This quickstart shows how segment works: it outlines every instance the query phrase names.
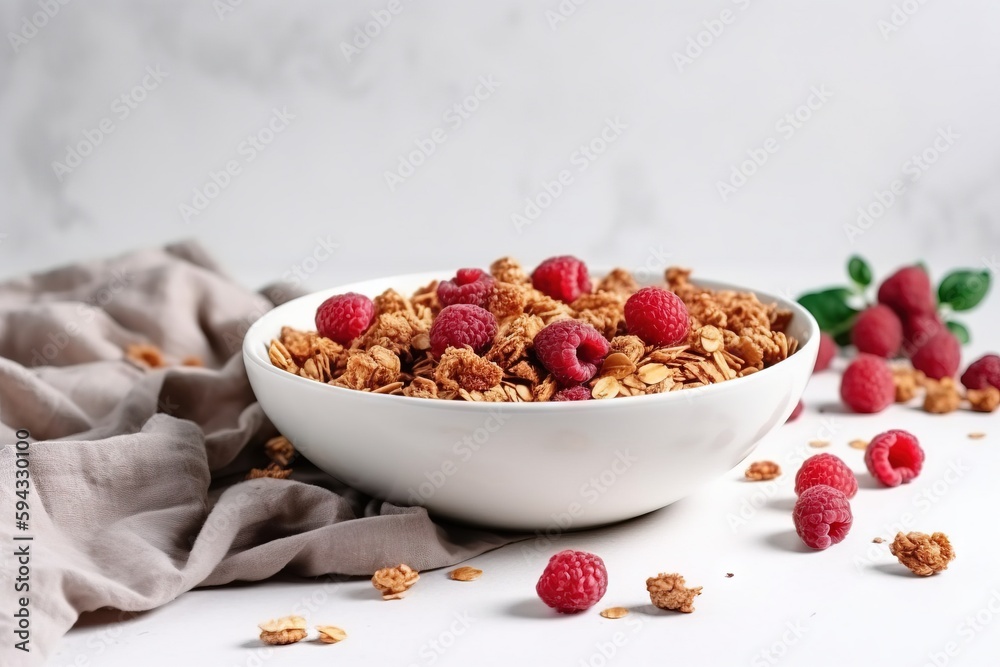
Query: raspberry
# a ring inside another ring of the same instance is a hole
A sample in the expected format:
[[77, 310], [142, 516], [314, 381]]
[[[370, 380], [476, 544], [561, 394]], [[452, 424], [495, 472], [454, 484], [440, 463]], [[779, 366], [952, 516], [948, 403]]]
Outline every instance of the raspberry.
[[807, 489], [819, 485], [827, 485], [842, 492], [849, 499], [856, 495], [858, 487], [856, 478], [854, 474], [841, 459], [834, 455], [826, 453], [820, 453], [805, 460], [796, 475], [795, 482], [795, 494], [800, 495]]
[[628, 298], [624, 307], [624, 314], [629, 334], [637, 336], [649, 345], [668, 346], [681, 342], [687, 337], [690, 326], [688, 311], [683, 301], [674, 293], [658, 287], [644, 287]]
[[361, 294], [351, 292], [333, 296], [324, 301], [316, 311], [315, 322], [319, 334], [343, 345], [348, 345], [369, 327], [374, 317], [375, 308], [372, 300]]
[[580, 551], [566, 550], [552, 556], [536, 585], [536, 592], [545, 604], [561, 613], [575, 613], [588, 609], [598, 602], [605, 594], [608, 582], [606, 567], [602, 559], [594, 554]]
[[536, 268], [531, 277], [533, 286], [547, 296], [569, 303], [575, 300], [583, 293], [591, 292], [591, 284], [586, 265], [580, 260], [571, 256], [557, 256], [545, 260]]
[[804, 543], [814, 549], [825, 549], [832, 545], [840, 542], [845, 538], [851, 527], [853, 519], [849, 502], [843, 492], [827, 485], [821, 484], [807, 488], [798, 498], [793, 509], [793, 519], [797, 533]]
[[944, 377], [953, 377], [959, 370], [961, 357], [960, 344], [957, 338], [948, 330], [942, 330], [929, 340], [915, 352], [911, 359], [913, 367], [933, 379], [940, 379]]
[[820, 334], [819, 347], [817, 357], [814, 367], [813, 372], [820, 372], [829, 368], [837, 352], [837, 345], [833, 338], [827, 333], [823, 332]]
[[600, 364], [608, 353], [610, 346], [607, 340], [592, 326], [577, 320], [557, 320], [541, 330], [534, 339], [534, 348], [539, 361], [559, 381], [564, 384], [573, 384], [586, 382], [594, 376]]
[[884, 305], [875, 305], [863, 311], [858, 317], [854, 324], [852, 331], [852, 341], [859, 352], [872, 354], [885, 358], [891, 358], [897, 355], [903, 342], [903, 329], [901, 320], [892, 309]]
[[919, 475], [925, 456], [916, 437], [904, 430], [891, 430], [873, 437], [865, 452], [865, 464], [872, 476], [885, 486], [893, 487], [910, 481]]
[[785, 423], [791, 422], [795, 420], [800, 416], [804, 409], [804, 403], [800, 400], [787, 419]]
[[478, 306], [467, 304], [457, 304], [443, 308], [434, 320], [429, 333], [432, 352], [435, 358], [440, 358], [447, 348], [469, 346], [478, 354], [492, 343], [498, 327], [495, 317], [488, 311]]
[[469, 304], [483, 307], [494, 285], [494, 279], [488, 274], [476, 268], [459, 269], [454, 278], [440, 283], [437, 288], [437, 294], [440, 301], [443, 306], [458, 304]]
[[563, 389], [554, 394], [551, 400], [556, 401], [578, 401], [591, 399], [591, 391], [581, 385], [577, 385], [564, 389]]
[[895, 386], [892, 374], [885, 360], [874, 355], [860, 354], [846, 369], [841, 380], [840, 395], [845, 404], [854, 411], [860, 413], [873, 413], [880, 412], [895, 401]]
[[877, 296], [878, 302], [891, 308], [901, 317], [917, 314], [930, 314], [934, 312], [936, 305], [928, 275], [922, 268], [915, 266], [901, 268], [892, 275], [885, 279], [879, 288]]
[[967, 389], [980, 390], [985, 389], [991, 386], [1000, 389], [1000, 356], [993, 354], [987, 354], [972, 363], [961, 376], [961, 382]]
[[903, 320], [903, 327], [904, 337], [903, 350], [906, 356], [911, 356], [921, 347], [939, 332], [945, 330], [945, 326], [937, 314], [920, 314], [907, 316]]

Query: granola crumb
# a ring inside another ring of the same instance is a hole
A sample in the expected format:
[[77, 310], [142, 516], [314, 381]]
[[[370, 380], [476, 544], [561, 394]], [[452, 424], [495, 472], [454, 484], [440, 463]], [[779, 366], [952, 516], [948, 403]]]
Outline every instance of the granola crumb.
[[265, 452], [270, 460], [279, 466], [285, 467], [294, 459], [296, 452], [293, 445], [285, 436], [280, 435], [268, 440], [265, 444]]
[[402, 599], [404, 594], [419, 578], [420, 574], [404, 563], [394, 567], [383, 568], [375, 572], [371, 580], [374, 587], [382, 593], [383, 600], [391, 600]]
[[629, 614], [629, 610], [624, 607], [610, 607], [600, 612], [600, 616], [609, 619], [619, 619]]
[[262, 478], [287, 479], [293, 471], [291, 468], [284, 468], [276, 463], [271, 463], [266, 468], [262, 469], [257, 468], [251, 469], [244, 479], [248, 481]]
[[685, 613], [690, 613], [694, 611], [693, 602], [694, 598], [701, 594], [702, 587], [687, 588], [684, 577], [676, 573], [660, 573], [659, 575], [647, 579], [646, 586], [652, 603], [658, 608], [677, 611]]
[[993, 387], [987, 387], [986, 389], [978, 390], [967, 390], [966, 397], [969, 402], [972, 409], [979, 412], [993, 412], [1000, 404], [1000, 389]]
[[167, 366], [166, 361], [162, 352], [157, 346], [150, 344], [129, 344], [125, 350], [125, 357], [129, 360], [139, 365], [149, 369], [155, 369]]
[[925, 379], [923, 374], [907, 364], [905, 365], [896, 365], [891, 368], [895, 390], [895, 401], [901, 403], [907, 402], [914, 398]]
[[929, 576], [947, 569], [949, 562], [955, 558], [955, 554], [948, 538], [945, 534], [938, 532], [929, 535], [918, 532], [912, 532], [905, 534], [899, 531], [890, 546], [890, 552], [904, 565], [919, 576]]
[[884, 539], [880, 537], [876, 537], [872, 539], [872, 542], [878, 544], [884, 543]]
[[945, 414], [958, 410], [961, 404], [961, 396], [952, 378], [946, 377], [936, 381], [928, 379], [926, 383], [926, 393], [923, 406], [924, 411], [934, 414]]
[[305, 619], [300, 616], [288, 616], [276, 619], [272, 619], [258, 625], [261, 631], [260, 640], [266, 644], [273, 645], [285, 645], [297, 642], [305, 638], [307, 625]]
[[732, 578], [734, 577], [734, 573], [729, 572], [725, 574], [726, 578]]
[[813, 440], [809, 441], [808, 445], [813, 448], [824, 448], [829, 446], [830, 442], [826, 440]]
[[982, 432], [971, 432], [967, 435], [969, 439], [976, 440], [982, 439], [986, 437], [986, 433]]
[[863, 450], [867, 449], [869, 442], [861, 439], [854, 439], [849, 442], [849, 447], [856, 449]]
[[472, 581], [478, 579], [483, 574], [482, 570], [468, 566], [462, 566], [450, 572], [449, 575], [452, 580], [461, 581]]
[[330, 644], [339, 642], [343, 640], [347, 637], [347, 633], [342, 629], [336, 626], [326, 625], [315, 626], [318, 633], [318, 638], [320, 642]]
[[745, 478], [750, 481], [766, 481], [774, 479], [781, 475], [781, 470], [779, 465], [772, 461], [767, 460], [763, 461], [756, 461], [750, 464], [744, 474]]

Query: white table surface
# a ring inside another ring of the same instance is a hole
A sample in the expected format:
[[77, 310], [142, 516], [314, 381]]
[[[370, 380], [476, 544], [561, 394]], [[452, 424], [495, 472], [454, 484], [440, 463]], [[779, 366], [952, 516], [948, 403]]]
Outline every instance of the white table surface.
[[[807, 410], [800, 419], [767, 437], [749, 460], [773, 459], [786, 471], [776, 482], [744, 482], [743, 463], [697, 494], [660, 511], [607, 528], [516, 543], [470, 560], [485, 573], [477, 582], [450, 581], [445, 570], [425, 572], [403, 601], [383, 602], [368, 581], [283, 580], [189, 592], [161, 609], [137, 615], [105, 612], [86, 615], [68, 635], [50, 663], [57, 666], [210, 665], [504, 665], [514, 663], [599, 667], [608, 664], [738, 665], [995, 665], [1000, 654], [1000, 572], [995, 565], [1000, 542], [992, 509], [1000, 505], [1000, 431], [997, 416], [964, 411], [944, 416], [929, 415], [912, 406], [894, 406], [877, 416], [844, 415], [836, 405], [839, 372], [815, 375], [806, 393]], [[854, 525], [845, 541], [823, 552], [812, 552], [798, 541], [792, 527], [793, 480], [798, 461], [821, 450], [841, 456], [858, 475], [860, 491], [852, 502]], [[549, 555], [565, 547], [598, 553], [609, 567], [609, 592], [594, 609], [570, 617], [549, 612], [533, 589]], [[928, 456], [923, 472], [912, 484], [893, 489], [878, 488], [865, 470], [862, 451], [848, 447], [849, 440], [869, 437], [889, 428], [906, 428], [919, 436]], [[948, 533], [958, 554], [948, 571], [928, 579], [913, 576], [872, 537], [891, 539], [897, 529]], [[346, 629], [349, 638], [335, 646], [309, 641], [273, 649], [258, 642], [256, 623], [293, 612], [305, 615], [311, 624], [334, 624]], [[691, 615], [652, 609], [644, 585], [646, 577], [674, 570], [704, 589]], [[621, 605], [633, 610], [622, 620], [608, 620], [597, 615], [602, 608]], [[818, 438], [832, 441], [826, 449], [811, 449], [807, 443]], [[988, 433], [982, 440], [967, 438], [975, 430]]]

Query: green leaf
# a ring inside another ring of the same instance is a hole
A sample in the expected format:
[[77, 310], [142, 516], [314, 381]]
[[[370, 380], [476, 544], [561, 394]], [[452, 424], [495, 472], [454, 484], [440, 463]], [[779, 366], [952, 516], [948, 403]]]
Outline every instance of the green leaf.
[[859, 311], [849, 305], [848, 300], [852, 295], [852, 291], [846, 288], [840, 287], [804, 294], [797, 301], [815, 317], [821, 330], [835, 336], [850, 329], [856, 316]]
[[947, 328], [954, 334], [961, 344], [965, 345], [970, 342], [970, 331], [962, 324], [955, 321], [947, 321], [946, 324]]
[[836, 344], [841, 347], [846, 347], [852, 345], [852, 339], [850, 327], [841, 332], [837, 334], [834, 338]]
[[945, 276], [938, 288], [938, 298], [940, 303], [947, 304], [955, 311], [964, 311], [972, 309], [980, 303], [989, 289], [990, 281], [990, 275], [988, 271], [956, 270]]
[[866, 261], [858, 255], [854, 255], [849, 259], [847, 269], [850, 277], [854, 282], [862, 287], [866, 287], [870, 285], [872, 281], [872, 272], [870, 267]]

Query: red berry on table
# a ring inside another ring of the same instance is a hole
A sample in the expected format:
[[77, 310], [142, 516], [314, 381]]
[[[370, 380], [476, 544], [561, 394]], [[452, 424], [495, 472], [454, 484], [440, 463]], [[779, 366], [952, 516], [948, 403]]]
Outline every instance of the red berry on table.
[[903, 352], [910, 357], [921, 347], [937, 334], [947, 329], [936, 313], [926, 314], [909, 315], [903, 319], [903, 331], [904, 335]]
[[873, 438], [866, 449], [864, 459], [869, 472], [883, 485], [893, 487], [910, 481], [920, 474], [925, 456], [917, 438], [909, 432], [901, 430], [890, 430]]
[[551, 401], [577, 401], [588, 400], [592, 398], [591, 391], [586, 387], [581, 385], [577, 385], [559, 391], [554, 394]]
[[832, 487], [820, 484], [804, 490], [797, 500], [793, 510], [793, 519], [797, 533], [806, 545], [814, 549], [822, 550], [842, 541], [850, 530], [853, 520], [850, 504], [844, 493]]
[[467, 304], [455, 304], [442, 309], [434, 320], [429, 333], [432, 354], [438, 359], [447, 348], [469, 346], [478, 354], [487, 348], [493, 342], [498, 326], [496, 319], [489, 311], [478, 306]]
[[333, 296], [324, 301], [316, 311], [315, 322], [319, 334], [343, 345], [348, 345], [369, 327], [374, 317], [375, 308], [372, 300], [363, 295], [355, 293], [346, 293]]
[[960, 369], [961, 355], [960, 344], [957, 338], [949, 330], [943, 330], [934, 336], [916, 351], [910, 359], [913, 367], [933, 379], [940, 379], [944, 377], [953, 377]]
[[596, 373], [600, 364], [609, 352], [610, 345], [603, 335], [592, 326], [577, 320], [558, 320], [544, 327], [535, 337], [533, 342], [536, 355], [543, 366], [562, 384], [577, 384], [589, 381]]
[[920, 314], [930, 314], [934, 312], [936, 304], [929, 277], [921, 267], [912, 266], [902, 268], [884, 280], [879, 288], [877, 296], [878, 302], [892, 308], [901, 318], [909, 315]]
[[577, 299], [580, 295], [591, 291], [591, 283], [586, 265], [580, 260], [572, 256], [558, 256], [544, 260], [533, 272], [531, 278], [534, 288], [550, 297], [569, 303]]
[[689, 314], [683, 301], [673, 292], [657, 287], [645, 287], [632, 294], [625, 303], [624, 312], [628, 333], [637, 336], [650, 345], [667, 346], [679, 343], [686, 339], [690, 328]]
[[600, 557], [590, 553], [581, 551], [565, 550], [552, 556], [536, 585], [536, 592], [544, 603], [560, 613], [574, 613], [586, 610], [596, 604], [605, 594], [608, 582], [607, 570], [603, 561]]
[[903, 341], [903, 326], [901, 320], [891, 308], [881, 304], [867, 308], [857, 318], [853, 326], [851, 334], [853, 343], [859, 352], [872, 354], [885, 358], [891, 358], [897, 356]]
[[459, 269], [454, 278], [439, 283], [437, 290], [438, 299], [443, 306], [458, 304], [468, 304], [483, 307], [495, 283], [493, 277], [480, 269], [472, 268]]
[[794, 421], [800, 416], [804, 409], [804, 404], [800, 399], [786, 421], [786, 423]]
[[821, 332], [819, 340], [819, 347], [816, 360], [813, 371], [814, 373], [823, 371], [829, 368], [837, 352], [838, 347], [832, 336], [827, 333]]
[[845, 404], [857, 413], [878, 413], [893, 403], [895, 399], [895, 385], [891, 371], [883, 358], [867, 354], [859, 354], [846, 370], [841, 380], [840, 395]]
[[985, 389], [991, 386], [1000, 389], [1000, 357], [996, 354], [987, 354], [970, 364], [961, 377], [961, 382], [967, 389], [980, 390]]
[[795, 493], [800, 496], [806, 489], [822, 484], [832, 487], [840, 491], [849, 499], [856, 495], [858, 487], [855, 475], [841, 459], [829, 453], [820, 453], [805, 460], [796, 475], [795, 482]]

